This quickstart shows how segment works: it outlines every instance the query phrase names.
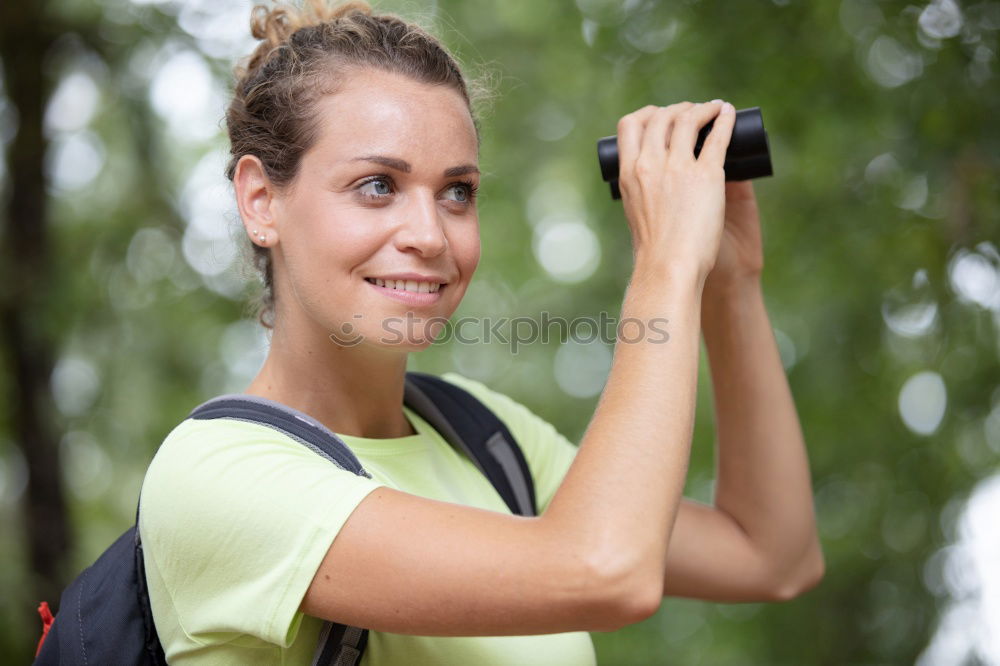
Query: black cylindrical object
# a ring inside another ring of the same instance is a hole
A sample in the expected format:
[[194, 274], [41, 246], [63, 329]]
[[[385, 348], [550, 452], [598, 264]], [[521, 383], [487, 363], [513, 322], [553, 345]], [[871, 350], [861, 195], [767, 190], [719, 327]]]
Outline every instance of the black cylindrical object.
[[[746, 180], [773, 175], [768, 140], [759, 106], [737, 111], [732, 136], [727, 150], [724, 165], [726, 181]], [[619, 171], [619, 156], [616, 136], [609, 136], [599, 140], [597, 144], [599, 161], [603, 180], [610, 184], [613, 199], [621, 199], [618, 185]], [[695, 158], [699, 156], [705, 140], [714, 123], [714, 119], [699, 131], [694, 150]]]

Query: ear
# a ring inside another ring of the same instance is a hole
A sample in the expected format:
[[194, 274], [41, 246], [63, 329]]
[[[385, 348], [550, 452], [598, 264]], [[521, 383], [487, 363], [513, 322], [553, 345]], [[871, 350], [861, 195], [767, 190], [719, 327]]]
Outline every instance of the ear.
[[277, 190], [269, 179], [259, 158], [253, 155], [244, 155], [238, 161], [233, 178], [236, 200], [245, 229], [252, 242], [265, 247], [274, 245], [278, 239], [278, 231], [273, 214], [273, 208]]

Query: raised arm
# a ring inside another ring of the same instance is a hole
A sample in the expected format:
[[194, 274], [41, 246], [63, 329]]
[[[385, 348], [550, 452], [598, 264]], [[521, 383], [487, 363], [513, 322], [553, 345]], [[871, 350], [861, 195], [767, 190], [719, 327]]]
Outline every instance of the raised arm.
[[[702, 288], [718, 254], [724, 204], [723, 160], [735, 117], [731, 106], [719, 116], [720, 102], [643, 108], [619, 122], [620, 183], [635, 250], [635, 267], [622, 307], [622, 320], [641, 321], [646, 333], [635, 343], [619, 340], [607, 384], [574, 461], [542, 517], [523, 518], [427, 499], [385, 488], [376, 489], [361, 501], [339, 532], [303, 600], [302, 611], [327, 619], [380, 631], [427, 635], [521, 635], [583, 630], [612, 630], [648, 617], [659, 607], [668, 548], [688, 465], [697, 383]], [[699, 159], [692, 155], [698, 129], [719, 115]], [[665, 318], [668, 337], [650, 334], [649, 322]], [[635, 340], [637, 330], [626, 328], [624, 338]]]
[[714, 507], [684, 500], [677, 522], [667, 564], [663, 594], [726, 601], [773, 601], [790, 599], [817, 584], [824, 574], [824, 562], [816, 527], [807, 454], [794, 404], [765, 307], [760, 278], [763, 267], [760, 222], [752, 186], [747, 182], [727, 184], [726, 226], [720, 254], [703, 293], [702, 325], [710, 363], [715, 404], [717, 439], [717, 474]]

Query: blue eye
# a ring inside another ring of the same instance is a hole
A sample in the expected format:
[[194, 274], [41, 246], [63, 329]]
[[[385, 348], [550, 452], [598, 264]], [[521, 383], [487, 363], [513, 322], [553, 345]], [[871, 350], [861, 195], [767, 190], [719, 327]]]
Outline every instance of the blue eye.
[[471, 203], [475, 198], [478, 187], [470, 181], [463, 181], [458, 183], [454, 183], [449, 189], [460, 193], [454, 200], [459, 203]]
[[[394, 193], [394, 185], [391, 178], [384, 175], [371, 177], [356, 187], [356, 191], [364, 199], [377, 201], [386, 199]], [[462, 181], [451, 184], [445, 192], [456, 192], [450, 196], [446, 195], [447, 199], [463, 205], [471, 205], [475, 199], [478, 187], [472, 181]]]
[[387, 178], [381, 177], [375, 177], [362, 184], [358, 189], [361, 194], [367, 198], [376, 199], [383, 198], [391, 193], [392, 189], [390, 182]]

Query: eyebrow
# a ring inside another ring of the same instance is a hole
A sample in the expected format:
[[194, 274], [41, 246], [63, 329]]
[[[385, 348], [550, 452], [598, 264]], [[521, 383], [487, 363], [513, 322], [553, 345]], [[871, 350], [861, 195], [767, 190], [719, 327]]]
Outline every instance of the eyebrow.
[[[406, 173], [411, 172], [412, 168], [410, 164], [404, 160], [387, 156], [377, 155], [371, 155], [354, 158], [352, 161], [366, 161], [376, 163], [389, 168]], [[442, 175], [446, 178], [459, 176], [471, 173], [480, 173], [478, 168], [474, 165], [469, 164], [447, 168]]]

